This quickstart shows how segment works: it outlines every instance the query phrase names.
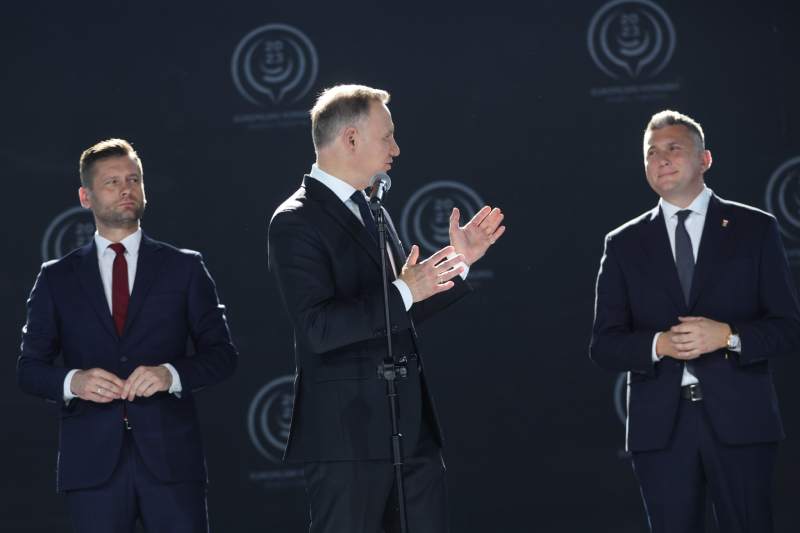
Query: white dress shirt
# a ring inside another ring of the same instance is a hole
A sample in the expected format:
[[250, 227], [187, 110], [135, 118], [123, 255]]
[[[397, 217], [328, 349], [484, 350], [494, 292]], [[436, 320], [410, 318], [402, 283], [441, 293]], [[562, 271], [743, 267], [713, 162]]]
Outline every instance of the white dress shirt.
[[[344, 181], [324, 171], [315, 163], [312, 166], [309, 176], [317, 180], [333, 192], [345, 205], [362, 224], [364, 224], [358, 205], [350, 198], [357, 189]], [[398, 290], [402, 298], [406, 310], [408, 311], [413, 305], [413, 297], [410, 289], [406, 283], [399, 278], [392, 282]], [[394, 258], [391, 252], [387, 254], [392, 264], [395, 276], [399, 273], [399, 268], [394, 263]], [[465, 270], [460, 274], [462, 279], [466, 279], [468, 268], [466, 264], [463, 264]]]
[[[691, 211], [685, 221], [685, 227], [690, 238], [693, 254], [696, 262], [698, 255], [700, 244], [712, 191], [706, 186], [686, 209]], [[683, 209], [668, 202], [661, 198], [659, 204], [665, 221], [673, 257], [675, 257], [675, 234], [678, 223], [677, 213]], [[683, 386], [699, 383], [698, 379], [689, 370], [685, 364], [681, 384]], [[657, 341], [661, 333], [659, 332], [654, 337], [652, 345], [652, 360], [657, 363], [661, 358], [657, 355], [656, 350]], [[736, 351], [740, 351], [742, 346], [739, 346]]]
[[[103, 287], [109, 309], [109, 313], [113, 314], [112, 298], [113, 264], [117, 252], [108, 247], [113, 243], [96, 232], [94, 237], [100, 274]], [[125, 248], [125, 257], [127, 264], [129, 294], [132, 294], [138, 260], [138, 252], [141, 244], [142, 232], [141, 228], [120, 242]], [[179, 376], [175, 368], [169, 362], [163, 365], [169, 370], [172, 377], [172, 383], [168, 392], [179, 396], [182, 388]], [[71, 379], [79, 369], [72, 369], [65, 378], [63, 388], [64, 401], [68, 402], [75, 397], [71, 390]]]

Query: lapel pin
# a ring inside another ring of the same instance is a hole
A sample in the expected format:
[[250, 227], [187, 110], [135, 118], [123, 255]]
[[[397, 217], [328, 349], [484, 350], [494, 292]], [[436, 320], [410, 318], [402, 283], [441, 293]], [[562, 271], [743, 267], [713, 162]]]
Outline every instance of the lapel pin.
[[728, 226], [729, 222], [729, 220], [727, 219], [722, 219], [722, 227], [724, 228]]

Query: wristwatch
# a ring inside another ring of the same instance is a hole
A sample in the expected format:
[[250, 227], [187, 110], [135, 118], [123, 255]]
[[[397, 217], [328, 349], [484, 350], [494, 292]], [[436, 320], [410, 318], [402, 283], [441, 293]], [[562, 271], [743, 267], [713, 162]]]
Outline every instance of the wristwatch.
[[729, 325], [731, 332], [727, 339], [727, 348], [730, 350], [735, 350], [739, 349], [740, 345], [740, 338], [737, 330], [734, 325]]

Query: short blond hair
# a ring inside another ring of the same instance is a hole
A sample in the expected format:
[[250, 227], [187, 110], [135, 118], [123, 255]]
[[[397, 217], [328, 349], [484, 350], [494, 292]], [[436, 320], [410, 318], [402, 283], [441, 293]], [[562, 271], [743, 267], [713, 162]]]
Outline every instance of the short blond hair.
[[645, 130], [644, 136], [646, 137], [648, 132], [657, 130], [668, 126], [677, 125], [681, 125], [687, 128], [694, 136], [696, 140], [696, 144], [699, 150], [705, 150], [704, 132], [701, 126], [697, 121], [685, 114], [672, 110], [663, 110], [653, 115], [650, 120]]
[[97, 161], [111, 157], [128, 156], [135, 160], [142, 174], [142, 164], [137, 153], [129, 142], [123, 139], [116, 138], [112, 138], [97, 143], [82, 152], [79, 163], [79, 168], [80, 180], [83, 187], [91, 189], [93, 182], [92, 170]]
[[356, 123], [368, 115], [371, 102], [375, 101], [386, 105], [390, 99], [390, 94], [386, 91], [362, 85], [349, 84], [330, 87], [321, 92], [310, 112], [312, 127], [312, 140], [317, 151], [332, 142], [342, 128]]

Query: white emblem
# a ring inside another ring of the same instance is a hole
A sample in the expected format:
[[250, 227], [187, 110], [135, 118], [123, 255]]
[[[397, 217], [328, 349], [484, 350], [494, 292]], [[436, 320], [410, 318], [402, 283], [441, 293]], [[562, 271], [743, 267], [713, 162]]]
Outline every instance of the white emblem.
[[231, 70], [234, 83], [241, 95], [251, 103], [261, 106], [268, 104], [276, 105], [285, 102], [297, 102], [310, 90], [316, 79], [318, 68], [317, 51], [308, 37], [295, 27], [284, 24], [267, 24], [250, 32], [239, 42], [232, 57]]
[[597, 11], [591, 20], [587, 34], [587, 41], [589, 52], [596, 65], [605, 73], [612, 78], [626, 77], [632, 79], [654, 77], [664, 69], [672, 57], [676, 42], [674, 27], [668, 15], [660, 6], [649, 0], [612, 0]]

